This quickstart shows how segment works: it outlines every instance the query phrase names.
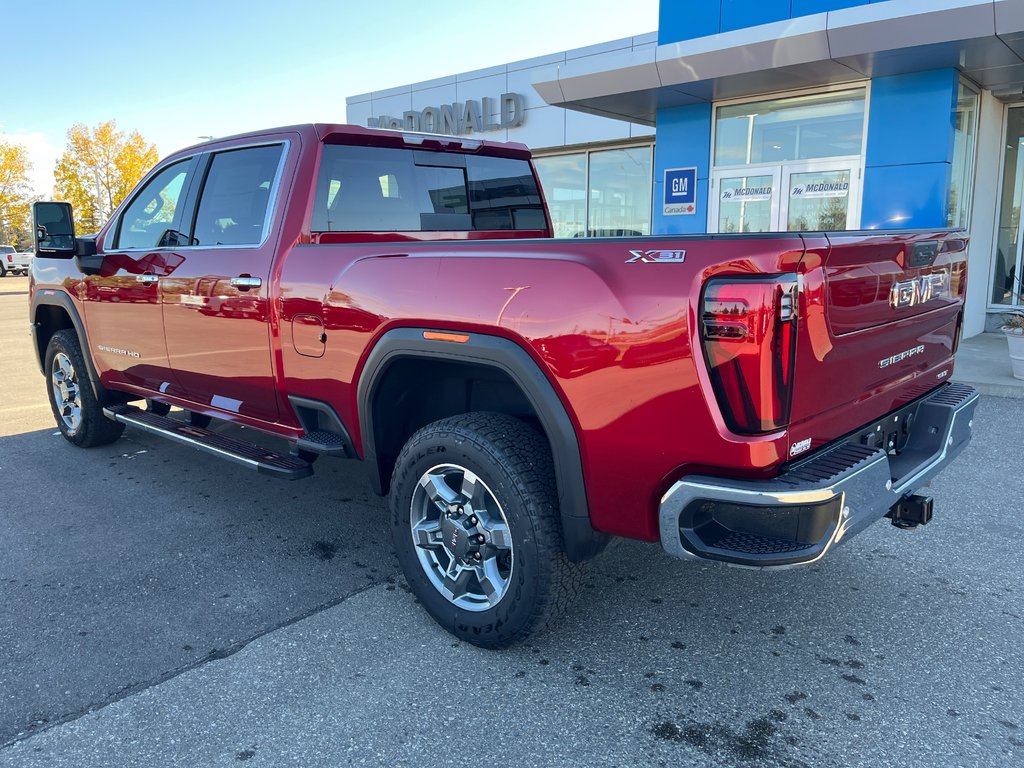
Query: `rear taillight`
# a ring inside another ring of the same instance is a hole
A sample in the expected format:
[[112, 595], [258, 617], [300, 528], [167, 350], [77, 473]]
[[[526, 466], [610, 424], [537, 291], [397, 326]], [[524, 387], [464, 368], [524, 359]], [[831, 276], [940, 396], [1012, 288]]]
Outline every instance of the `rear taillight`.
[[13, 262], [13, 255], [9, 254], [8, 253], [7, 258], [8, 262], [11, 263]]
[[792, 397], [798, 299], [797, 280], [793, 274], [779, 277], [750, 279], [742, 277], [718, 278], [708, 281], [704, 292], [701, 334], [704, 353], [715, 395], [728, 427], [736, 433], [755, 434], [775, 431], [789, 424]]

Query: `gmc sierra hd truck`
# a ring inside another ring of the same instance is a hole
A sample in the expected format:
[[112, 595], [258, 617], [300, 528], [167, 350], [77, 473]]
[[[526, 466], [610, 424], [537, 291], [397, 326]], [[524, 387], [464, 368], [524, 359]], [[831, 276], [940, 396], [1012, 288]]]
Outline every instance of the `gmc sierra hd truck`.
[[[363, 460], [375, 491], [385, 495], [397, 558], [414, 593], [431, 616], [459, 638], [490, 648], [519, 641], [561, 612], [578, 587], [581, 566], [614, 535], [659, 543], [670, 555], [766, 569], [811, 563], [879, 518], [907, 528], [929, 522], [933, 502], [920, 490], [969, 443], [976, 392], [951, 380], [966, 285], [965, 238], [959, 231], [908, 231], [555, 239], [529, 152], [525, 146], [319, 123], [220, 139], [177, 152], [154, 167], [95, 237], [76, 237], [71, 209], [64, 203], [36, 203], [30, 320], [56, 423], [68, 441], [83, 448], [111, 443], [129, 425], [281, 478], [305, 478], [321, 456]], [[224, 433], [229, 422], [287, 440], [291, 447], [276, 453]]]

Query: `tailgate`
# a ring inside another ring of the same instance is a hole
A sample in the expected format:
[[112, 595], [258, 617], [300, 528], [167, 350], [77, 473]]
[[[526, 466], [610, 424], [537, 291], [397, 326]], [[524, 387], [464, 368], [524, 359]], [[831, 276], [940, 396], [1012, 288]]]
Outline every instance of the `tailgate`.
[[966, 240], [962, 232], [937, 231], [888, 233], [835, 233], [807, 237], [807, 251], [801, 266], [804, 278], [794, 382], [794, 395], [790, 433], [792, 457], [816, 448], [896, 409], [947, 381], [952, 371], [952, 358], [959, 329], [966, 286]]

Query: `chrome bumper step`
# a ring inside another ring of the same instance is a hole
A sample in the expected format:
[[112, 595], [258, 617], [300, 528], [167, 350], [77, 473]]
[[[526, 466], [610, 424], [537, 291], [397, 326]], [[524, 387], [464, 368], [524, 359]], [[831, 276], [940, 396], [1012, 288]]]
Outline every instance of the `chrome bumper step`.
[[104, 415], [108, 418], [176, 442], [231, 461], [264, 474], [283, 479], [295, 480], [310, 476], [314, 472], [311, 464], [301, 459], [279, 454], [254, 444], [242, 441], [168, 417], [159, 415], [128, 405], [117, 405], [104, 408]]
[[804, 461], [794, 464], [773, 479], [752, 481], [709, 476], [688, 476], [677, 481], [661, 499], [659, 521], [661, 544], [670, 555], [686, 559], [698, 558], [757, 568], [784, 567], [817, 561], [840, 540], [845, 540], [886, 515], [899, 527], [911, 527], [931, 520], [932, 500], [915, 494], [964, 449], [971, 439], [973, 413], [979, 397], [975, 390], [963, 384], [946, 384], [915, 403], [914, 418], [901, 451], [888, 452], [884, 447], [840, 440]]

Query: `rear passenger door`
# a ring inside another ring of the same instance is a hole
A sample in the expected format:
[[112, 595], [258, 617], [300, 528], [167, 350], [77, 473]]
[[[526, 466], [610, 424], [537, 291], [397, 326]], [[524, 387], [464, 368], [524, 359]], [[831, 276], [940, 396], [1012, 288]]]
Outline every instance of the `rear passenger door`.
[[178, 251], [184, 259], [171, 276], [161, 280], [161, 298], [169, 364], [186, 397], [214, 413], [236, 414], [273, 423], [278, 417], [270, 328], [271, 274], [279, 237], [281, 198], [278, 194], [290, 142], [283, 139], [259, 145], [224, 149], [203, 156], [197, 174], [199, 181], [192, 216], [190, 245]]

